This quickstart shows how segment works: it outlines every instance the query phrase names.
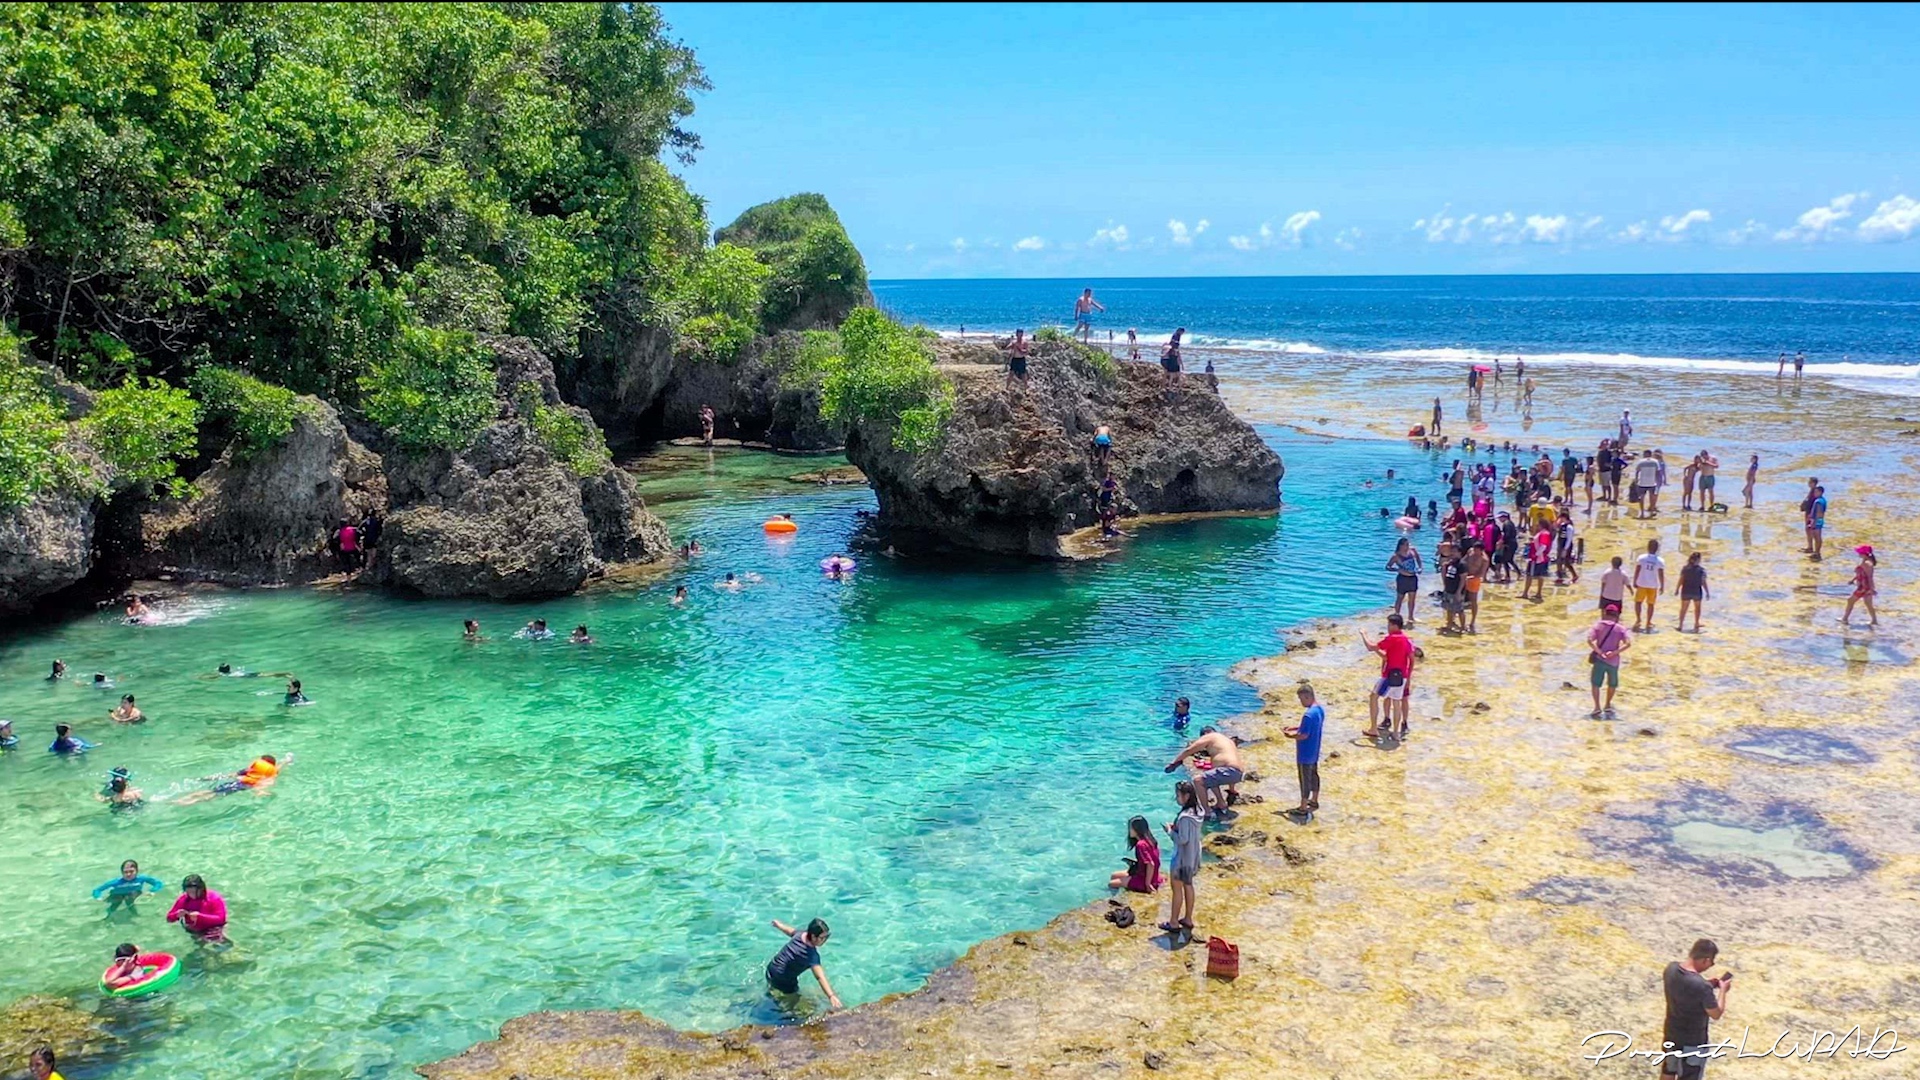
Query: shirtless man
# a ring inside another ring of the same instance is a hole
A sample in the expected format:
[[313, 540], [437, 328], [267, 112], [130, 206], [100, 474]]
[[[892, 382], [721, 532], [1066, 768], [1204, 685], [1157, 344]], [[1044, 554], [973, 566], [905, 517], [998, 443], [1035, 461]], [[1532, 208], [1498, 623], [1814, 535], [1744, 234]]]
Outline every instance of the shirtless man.
[[1203, 770], [1194, 767], [1194, 778], [1201, 791], [1203, 804], [1210, 808], [1210, 816], [1217, 816], [1226, 812], [1229, 802], [1229, 789], [1245, 777], [1237, 746], [1231, 738], [1207, 726], [1198, 737], [1186, 746], [1163, 771], [1171, 773], [1194, 757], [1207, 757], [1211, 766]]
[[1091, 316], [1094, 311], [1105, 312], [1105, 307], [1095, 300], [1093, 291], [1090, 287], [1084, 289], [1080, 297], [1076, 300], [1074, 312], [1076, 333], [1080, 334], [1084, 343], [1090, 344], [1091, 326]]
[[1015, 335], [1006, 345], [1008, 364], [1005, 388], [1010, 394], [1013, 383], [1016, 378], [1024, 385], [1027, 379], [1028, 361], [1030, 345], [1024, 334], [1024, 329], [1017, 329]]
[[699, 413], [703, 442], [705, 446], [712, 447], [714, 438], [715, 420], [715, 412], [709, 404], [703, 404]]
[[1716, 475], [1719, 462], [1709, 451], [1702, 450], [1696, 459], [1698, 466], [1698, 477], [1697, 482], [1703, 511], [1712, 511], [1715, 505], [1715, 497]]
[[1491, 560], [1483, 545], [1478, 540], [1469, 540], [1463, 558], [1465, 576], [1464, 587], [1467, 616], [1466, 633], [1477, 634], [1477, 619], [1481, 587], [1487, 577], [1491, 564]]

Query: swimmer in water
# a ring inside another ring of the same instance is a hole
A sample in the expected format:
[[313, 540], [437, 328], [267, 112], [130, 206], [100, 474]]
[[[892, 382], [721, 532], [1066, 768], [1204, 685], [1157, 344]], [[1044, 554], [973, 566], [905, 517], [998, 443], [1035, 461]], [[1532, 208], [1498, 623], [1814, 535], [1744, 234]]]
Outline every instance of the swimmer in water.
[[301, 680], [291, 678], [287, 684], [283, 704], [291, 706], [310, 704], [310, 699], [304, 695]]
[[200, 874], [191, 874], [184, 879], [181, 893], [166, 916], [167, 921], [180, 923], [187, 932], [198, 941], [216, 943], [225, 941], [224, 928], [228, 920], [227, 909], [222, 895], [208, 888]]
[[702, 547], [696, 537], [695, 539], [690, 539], [687, 546], [689, 555], [699, 555], [703, 553]]
[[1185, 730], [1190, 721], [1190, 699], [1183, 696], [1176, 700], [1170, 726], [1177, 731]]
[[575, 644], [593, 644], [594, 640], [588, 631], [588, 627], [584, 624], [580, 624], [573, 630], [569, 638], [569, 642]]
[[95, 672], [92, 678], [92, 685], [95, 689], [102, 690], [107, 690], [115, 687], [114, 681], [104, 673]]
[[234, 668], [231, 664], [223, 663], [217, 669], [217, 677], [244, 678], [271, 677], [287, 678], [292, 674], [288, 672], [260, 672]]
[[716, 583], [716, 588], [732, 591], [738, 591], [744, 586], [736, 577], [735, 572], [727, 572], [723, 581]]
[[56, 736], [49, 748], [49, 752], [61, 755], [83, 753], [94, 745], [72, 735], [71, 726], [64, 723], [56, 724]]
[[131, 911], [135, 900], [145, 893], [157, 894], [164, 890], [163, 883], [153, 877], [141, 874], [137, 862], [130, 859], [122, 862], [120, 875], [93, 889], [91, 895], [94, 900], [105, 898], [109, 914], [123, 907]]
[[669, 604], [675, 606], [682, 606], [686, 603], [687, 597], [687, 587], [683, 584], [677, 586]]
[[463, 624], [463, 640], [471, 642], [478, 642], [482, 639], [478, 622], [472, 619], [466, 619]]
[[191, 793], [178, 800], [179, 805], [190, 805], [211, 799], [217, 796], [252, 790], [257, 795], [266, 796], [279, 770], [277, 759], [272, 755], [261, 755], [245, 768], [233, 774], [218, 774], [200, 779], [217, 781], [213, 786], [205, 790]]
[[518, 636], [528, 640], [547, 640], [553, 637], [552, 631], [548, 627], [545, 619], [535, 619], [530, 622], [520, 631]]
[[67, 666], [62, 660], [56, 659], [52, 661], [51, 673], [47, 676], [47, 681], [56, 681], [64, 679], [67, 673]]
[[1390, 481], [1394, 480], [1396, 475], [1395, 470], [1391, 468], [1388, 468], [1385, 473], [1385, 480]]
[[139, 949], [134, 943], [123, 943], [116, 947], [113, 961], [101, 976], [101, 984], [112, 989], [120, 989], [139, 981], [142, 977], [143, 967], [138, 961]]
[[13, 721], [6, 719], [0, 719], [0, 749], [12, 748], [17, 745], [18, 739], [13, 730]]
[[109, 718], [116, 722], [131, 724], [144, 722], [146, 718], [136, 704], [134, 695], [128, 694], [122, 697], [118, 706], [114, 709], [109, 711]]
[[151, 615], [151, 610], [139, 596], [135, 595], [129, 597], [125, 610], [125, 619], [128, 624], [138, 624]]
[[144, 794], [130, 785], [130, 777], [124, 768], [117, 768], [111, 776], [104, 791], [96, 793], [96, 799], [109, 805], [114, 809], [128, 808], [138, 806], [144, 802]]

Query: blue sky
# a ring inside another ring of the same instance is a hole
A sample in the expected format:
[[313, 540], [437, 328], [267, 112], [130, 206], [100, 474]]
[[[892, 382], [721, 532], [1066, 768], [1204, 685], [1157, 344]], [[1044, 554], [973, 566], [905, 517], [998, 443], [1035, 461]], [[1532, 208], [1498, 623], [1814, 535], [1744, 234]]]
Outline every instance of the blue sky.
[[707, 146], [686, 174], [719, 225], [758, 201], [808, 189], [828, 196], [878, 277], [1920, 270], [1920, 6], [1451, 7], [730, 5], [664, 3], [674, 34], [696, 50], [713, 84], [690, 122]]

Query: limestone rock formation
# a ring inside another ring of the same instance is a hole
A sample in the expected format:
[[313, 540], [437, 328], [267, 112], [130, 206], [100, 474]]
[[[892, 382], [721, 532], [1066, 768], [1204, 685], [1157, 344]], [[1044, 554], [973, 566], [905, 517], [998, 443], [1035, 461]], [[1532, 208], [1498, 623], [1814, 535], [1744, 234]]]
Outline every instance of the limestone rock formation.
[[942, 342], [939, 367], [956, 389], [956, 409], [938, 446], [918, 455], [891, 448], [884, 425], [857, 424], [846, 437], [848, 459], [866, 473], [878, 497], [881, 523], [902, 540], [1049, 558], [1063, 557], [1062, 535], [1097, 522], [1096, 501], [1099, 480], [1090, 444], [1097, 425], [1112, 429], [1111, 474], [1118, 483], [1121, 515], [1275, 510], [1284, 469], [1279, 457], [1198, 378], [1184, 375], [1176, 394], [1167, 393], [1158, 366], [1097, 361], [1086, 351], [1063, 341], [1036, 344], [1026, 385], [1006, 390], [1004, 368], [991, 347]]
[[42, 491], [20, 506], [0, 509], [0, 612], [24, 611], [41, 598], [81, 581], [93, 567], [92, 542], [95, 519], [95, 499], [50, 488]]
[[388, 500], [380, 457], [350, 438], [335, 409], [317, 399], [306, 396], [292, 430], [278, 446], [248, 458], [231, 446], [195, 480], [190, 498], [156, 502], [139, 515], [140, 545], [128, 574], [147, 575], [162, 572], [239, 584], [309, 581], [335, 569], [325, 543], [339, 520], [360, 521], [369, 510], [384, 509]]
[[[612, 563], [649, 562], [667, 556], [671, 545], [665, 529], [645, 508], [628, 476], [609, 462], [585, 477], [552, 454], [517, 410], [517, 404], [536, 397], [542, 405], [563, 407], [549, 363], [531, 344], [519, 339], [493, 340], [502, 404], [501, 414], [465, 450], [421, 455], [394, 452], [383, 459], [392, 507], [373, 570], [377, 581], [435, 597], [481, 596], [498, 599], [533, 598], [569, 593]], [[572, 409], [577, 417], [591, 422], [585, 410]]]
[[717, 435], [771, 445], [782, 450], [813, 451], [836, 448], [844, 444], [845, 428], [820, 417], [818, 389], [800, 389], [788, 385], [784, 378], [799, 352], [800, 334], [787, 332], [754, 341], [737, 360], [725, 363], [702, 357], [677, 357], [659, 407], [660, 429], [671, 434], [698, 434], [700, 407], [708, 404], [715, 410]]

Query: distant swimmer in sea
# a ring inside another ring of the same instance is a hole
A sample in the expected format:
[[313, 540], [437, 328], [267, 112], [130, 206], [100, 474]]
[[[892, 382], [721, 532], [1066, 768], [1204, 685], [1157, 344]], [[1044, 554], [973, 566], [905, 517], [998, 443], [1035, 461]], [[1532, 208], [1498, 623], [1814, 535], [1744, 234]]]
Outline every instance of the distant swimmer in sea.
[[0, 719], [0, 750], [9, 749], [18, 745], [18, 738], [13, 729], [13, 721], [9, 719]]
[[1092, 327], [1092, 316], [1095, 311], [1104, 313], [1106, 309], [1094, 297], [1093, 288], [1085, 288], [1080, 297], [1076, 300], [1074, 312], [1076, 333], [1082, 337], [1083, 343], [1089, 344]]
[[178, 922], [189, 935], [198, 941], [213, 943], [224, 942], [228, 915], [226, 904], [220, 894], [208, 888], [200, 874], [191, 874], [184, 879], [181, 893], [165, 917], [168, 922]]
[[737, 592], [744, 587], [744, 583], [738, 579], [734, 572], [728, 571], [722, 581], [716, 583], [715, 587], [724, 590]]
[[116, 722], [130, 724], [145, 722], [146, 718], [136, 704], [134, 694], [123, 695], [117, 707], [109, 711], [109, 718]]
[[296, 678], [289, 680], [286, 686], [283, 702], [284, 705], [293, 706], [307, 705], [313, 702], [304, 694], [301, 681]]
[[569, 642], [573, 644], [593, 644], [594, 640], [585, 624], [580, 624], [570, 633]]
[[70, 724], [60, 723], [55, 726], [55, 738], [49, 747], [49, 752], [62, 756], [83, 753], [95, 747], [94, 745], [73, 735]]
[[682, 606], [686, 603], [687, 597], [687, 587], [683, 584], [677, 586], [669, 603], [674, 606]]
[[47, 681], [56, 681], [63, 680], [67, 674], [67, 666], [62, 660], [56, 659], [52, 661], [51, 673], [47, 677]]
[[1189, 698], [1182, 696], [1176, 700], [1171, 720], [1171, 727], [1176, 731], [1185, 731], [1191, 719], [1191, 706]]
[[147, 619], [152, 613], [147, 604], [137, 595], [129, 596], [125, 609], [125, 621], [131, 625], [138, 625]]
[[252, 671], [236, 668], [228, 663], [221, 663], [214, 675], [203, 675], [198, 677], [203, 679], [210, 678], [257, 678], [261, 677], [278, 678], [286, 678], [291, 677], [292, 673], [283, 671], [269, 672]]
[[545, 619], [536, 619], [531, 621], [515, 635], [525, 640], [549, 640], [554, 636]]
[[91, 686], [97, 690], [110, 690], [116, 687], [115, 681], [105, 673], [95, 672], [91, 679]]
[[482, 640], [481, 631], [477, 620], [468, 619], [463, 622], [463, 640], [470, 642], [477, 642]]
[[275, 755], [260, 755], [243, 769], [231, 774], [217, 774], [199, 779], [216, 781], [210, 788], [190, 793], [177, 801], [179, 805], [189, 805], [211, 799], [217, 796], [249, 791], [261, 796], [267, 796], [280, 768]]
[[140, 790], [132, 787], [130, 783], [130, 775], [124, 767], [114, 769], [104, 790], [95, 794], [96, 799], [109, 805], [114, 809], [130, 808], [141, 805], [144, 801], [144, 795]]

